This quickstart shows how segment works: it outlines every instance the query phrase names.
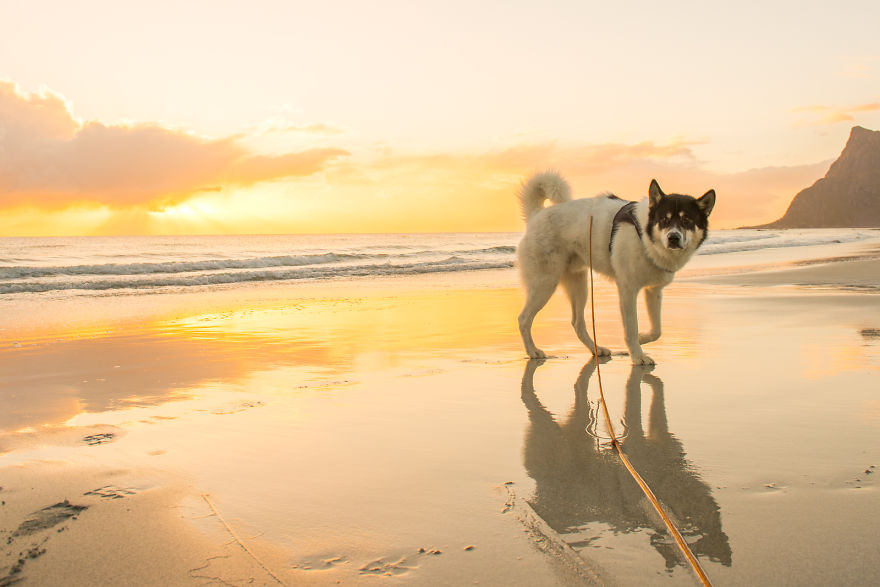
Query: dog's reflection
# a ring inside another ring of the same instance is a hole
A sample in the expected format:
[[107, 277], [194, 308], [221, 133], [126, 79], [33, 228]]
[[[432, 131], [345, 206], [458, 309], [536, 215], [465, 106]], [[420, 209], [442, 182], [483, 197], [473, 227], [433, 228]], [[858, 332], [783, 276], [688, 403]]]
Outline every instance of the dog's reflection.
[[[535, 495], [527, 502], [556, 531], [567, 536], [573, 547], [586, 546], [592, 538], [586, 534], [581, 542], [576, 542], [579, 530], [592, 523], [605, 523], [615, 532], [631, 532], [641, 529], [653, 529], [651, 543], [665, 559], [668, 569], [681, 562], [675, 544], [666, 538], [666, 528], [647, 503], [642, 493], [613, 450], [602, 446], [586, 430], [595, 428], [597, 412], [588, 400], [588, 384], [597, 364], [592, 360], [583, 367], [574, 387], [574, 404], [566, 419], [557, 422], [539, 400], [534, 387], [533, 376], [543, 360], [532, 360], [527, 363], [522, 382], [522, 399], [529, 413], [530, 424], [525, 436], [524, 461], [528, 473], [536, 482]], [[627, 382], [624, 414], [626, 434], [620, 442], [629, 459], [670, 513], [695, 554], [729, 566], [731, 562], [731, 549], [727, 537], [722, 530], [719, 508], [708, 487], [688, 463], [681, 442], [668, 431], [664, 400], [664, 383], [644, 366], [633, 366]], [[642, 427], [641, 398], [641, 382], [647, 383], [652, 392], [647, 435]]]

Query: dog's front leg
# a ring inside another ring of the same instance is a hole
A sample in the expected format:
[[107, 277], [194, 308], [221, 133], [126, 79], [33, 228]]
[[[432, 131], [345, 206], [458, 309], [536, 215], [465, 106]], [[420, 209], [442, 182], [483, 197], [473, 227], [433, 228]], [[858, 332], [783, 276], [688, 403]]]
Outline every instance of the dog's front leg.
[[650, 333], [640, 333], [638, 339], [640, 344], [643, 344], [655, 341], [661, 337], [661, 314], [662, 292], [662, 286], [658, 286], [645, 289], [645, 300], [651, 327]]
[[637, 298], [638, 290], [630, 288], [622, 287], [619, 284], [618, 289], [620, 308], [625, 335], [625, 339], [633, 364], [640, 365], [653, 365], [655, 361], [643, 353], [639, 340], [638, 327], [637, 304]]

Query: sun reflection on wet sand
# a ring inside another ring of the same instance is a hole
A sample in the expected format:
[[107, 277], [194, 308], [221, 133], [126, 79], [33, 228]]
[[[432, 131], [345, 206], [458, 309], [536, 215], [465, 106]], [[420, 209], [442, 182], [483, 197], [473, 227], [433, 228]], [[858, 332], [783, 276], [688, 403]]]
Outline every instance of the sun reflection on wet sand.
[[409, 292], [404, 296], [389, 294], [349, 298], [336, 297], [303, 299], [254, 307], [228, 306], [214, 312], [143, 323], [121, 330], [112, 323], [58, 331], [50, 342], [36, 336], [0, 350], [0, 369], [5, 375], [0, 385], [0, 394], [7, 409], [0, 414], [0, 430], [62, 424], [80, 411], [101, 412], [133, 406], [155, 405], [191, 397], [204, 382], [240, 383], [256, 372], [281, 366], [297, 366], [309, 370], [305, 377], [346, 373], [366, 367], [383, 368], [395, 366], [405, 357], [430, 356], [446, 352], [467, 354], [472, 348], [497, 347], [513, 353], [516, 346], [509, 336], [509, 316], [519, 294], [514, 290], [447, 290], [440, 292]]
[[[15, 331], [15, 344], [0, 345], [0, 465], [30, 487], [37, 471], [63, 470], [73, 479], [88, 467], [95, 482], [59, 497], [44, 487], [49, 504], [102, 487], [138, 488], [173, 485], [177, 494], [198, 498], [203, 493], [280, 575], [290, 582], [358, 581], [380, 568], [418, 582], [564, 581], [553, 559], [534, 547], [541, 541], [504, 510], [506, 482], [585, 557], [598, 552], [620, 578], [690, 579], [619, 467], [606, 459], [601, 437], [589, 437], [590, 412], [588, 355], [571, 330], [567, 302], [559, 295], [540, 316], [534, 335], [555, 357], [539, 368], [527, 367], [514, 322], [523, 297], [509, 274], [463, 278], [436, 288], [430, 280], [403, 280], [341, 293], [318, 285], [292, 296], [290, 288], [264, 288], [258, 294], [221, 292], [153, 311], [150, 319], [127, 321], [107, 310], [68, 328]], [[778, 293], [744, 296], [703, 284], [672, 285], [664, 307], [664, 336], [650, 350], [660, 363], [652, 373], [632, 369], [626, 356], [617, 355], [602, 368], [613, 419], [627, 422], [624, 450], [679, 520], [718, 583], [759, 582], [767, 551], [782, 547], [787, 522], [767, 506], [795, 516], [827, 502], [848, 515], [843, 526], [826, 519], [823, 532], [849, 544], [852, 555], [875, 560], [859, 546], [872, 530], [857, 517], [877, 502], [873, 475], [863, 473], [876, 457], [877, 420], [869, 384], [876, 381], [877, 345], [862, 333], [877, 329], [874, 296]], [[599, 339], [614, 350], [624, 348], [613, 286], [602, 282], [597, 293]], [[820, 541], [801, 535], [800, 549], [818, 561], [823, 556]], [[212, 541], [229, 542], [221, 527], [193, 519]], [[208, 514], [184, 499], [194, 519]], [[830, 353], [819, 354], [820, 341], [834, 342]], [[749, 513], [758, 508], [766, 523]]]
[[[667, 569], [687, 565], [662, 523], [610, 446], [610, 439], [601, 437], [597, 401], [588, 397], [588, 386], [596, 368], [594, 359], [585, 364], [574, 384], [574, 402], [566, 417], [556, 417], [544, 407], [534, 384], [535, 372], [543, 362], [532, 360], [527, 363], [522, 381], [522, 401], [528, 411], [530, 424], [525, 436], [524, 466], [535, 482], [534, 494], [528, 501], [536, 513], [576, 551], [608, 568], [628, 568], [627, 579], [633, 581], [654, 571], [649, 566], [635, 571], [644, 564], [635, 560], [607, 562], [603, 560], [624, 548], [639, 548], [634, 540], [642, 539], [663, 557]], [[669, 432], [664, 401], [664, 383], [645, 367], [633, 366], [627, 379], [621, 428], [626, 431], [620, 443], [632, 463], [675, 519], [694, 554], [726, 566], [731, 566], [731, 549], [727, 535], [723, 532], [719, 508], [710, 489], [687, 459], [681, 442]], [[643, 429], [641, 397], [643, 382], [651, 391], [647, 430]]]

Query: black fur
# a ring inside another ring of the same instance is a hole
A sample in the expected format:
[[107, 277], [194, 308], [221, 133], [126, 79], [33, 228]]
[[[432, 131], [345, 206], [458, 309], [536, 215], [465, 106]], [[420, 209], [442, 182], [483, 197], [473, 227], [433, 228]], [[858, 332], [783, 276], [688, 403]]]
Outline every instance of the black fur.
[[[621, 207], [617, 212], [613, 220], [611, 233], [609, 241], [609, 251], [612, 250], [614, 238], [619, 228], [620, 224], [625, 223], [631, 224], [635, 229], [640, 241], [642, 238], [642, 230], [635, 215], [635, 207], [638, 202], [628, 202]], [[621, 200], [615, 196], [614, 196], [614, 199]]]
[[650, 207], [646, 231], [652, 241], [657, 242], [657, 238], [655, 234], [655, 229], [665, 230], [672, 226], [678, 226], [683, 232], [697, 228], [702, 229], [702, 238], [697, 246], [702, 245], [708, 235], [708, 215], [696, 198], [687, 195], [675, 194], [663, 195], [656, 204]]

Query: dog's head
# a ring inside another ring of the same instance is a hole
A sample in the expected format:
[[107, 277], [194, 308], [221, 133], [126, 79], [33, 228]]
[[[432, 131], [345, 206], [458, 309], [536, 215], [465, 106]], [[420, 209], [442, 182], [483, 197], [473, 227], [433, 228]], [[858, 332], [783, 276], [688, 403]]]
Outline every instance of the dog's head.
[[679, 194], [665, 194], [656, 180], [652, 180], [649, 189], [649, 217], [646, 231], [651, 241], [656, 245], [671, 252], [678, 250], [685, 251], [693, 251], [702, 244], [708, 234], [708, 218], [715, 204], [715, 190], [709, 190], [700, 198]]

